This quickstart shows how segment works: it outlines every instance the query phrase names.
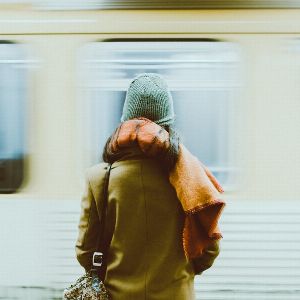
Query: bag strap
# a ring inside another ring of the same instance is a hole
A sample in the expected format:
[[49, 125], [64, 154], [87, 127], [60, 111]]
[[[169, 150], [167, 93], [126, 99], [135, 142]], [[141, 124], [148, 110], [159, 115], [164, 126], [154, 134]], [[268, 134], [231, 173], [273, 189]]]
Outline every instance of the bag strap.
[[104, 260], [103, 257], [104, 256], [108, 246], [105, 240], [105, 229], [107, 212], [108, 196], [108, 189], [110, 173], [112, 166], [112, 164], [107, 164], [109, 165], [105, 167], [106, 171], [104, 178], [104, 182], [102, 192], [102, 198], [100, 204], [102, 201], [101, 210], [101, 215], [99, 219], [100, 221], [100, 231], [97, 242], [97, 247], [96, 245], [97, 252], [94, 252], [93, 257], [92, 266], [93, 264], [92, 271], [96, 271], [100, 277], [104, 277], [105, 275], [103, 265]]

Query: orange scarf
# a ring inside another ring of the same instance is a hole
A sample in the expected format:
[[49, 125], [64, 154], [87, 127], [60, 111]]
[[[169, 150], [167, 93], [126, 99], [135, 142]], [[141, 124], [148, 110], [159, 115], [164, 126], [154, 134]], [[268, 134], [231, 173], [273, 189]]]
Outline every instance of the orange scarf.
[[[185, 213], [185, 219], [182, 239], [185, 254], [188, 259], [196, 258], [201, 256], [204, 250], [212, 241], [223, 237], [218, 227], [218, 221], [225, 206], [225, 202], [219, 199], [219, 192], [223, 193], [223, 189], [208, 168], [189, 152], [184, 145], [179, 143], [179, 152], [176, 164], [169, 174], [169, 180], [175, 189], [179, 200]], [[161, 152], [166, 150], [170, 146], [169, 137], [169, 133], [163, 128], [150, 120], [143, 118], [137, 118], [122, 122], [112, 137], [108, 146], [112, 153], [116, 153], [119, 149], [128, 147], [137, 144], [145, 155], [154, 157]]]

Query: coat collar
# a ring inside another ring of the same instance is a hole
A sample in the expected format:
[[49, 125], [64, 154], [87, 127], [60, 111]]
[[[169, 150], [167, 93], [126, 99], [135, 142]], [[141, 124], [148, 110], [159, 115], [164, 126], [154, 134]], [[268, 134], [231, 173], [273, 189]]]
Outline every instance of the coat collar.
[[132, 146], [121, 149], [118, 151], [120, 156], [121, 157], [117, 160], [119, 161], [131, 159], [146, 158], [147, 158], [146, 156], [138, 146], [137, 144], [136, 146]]

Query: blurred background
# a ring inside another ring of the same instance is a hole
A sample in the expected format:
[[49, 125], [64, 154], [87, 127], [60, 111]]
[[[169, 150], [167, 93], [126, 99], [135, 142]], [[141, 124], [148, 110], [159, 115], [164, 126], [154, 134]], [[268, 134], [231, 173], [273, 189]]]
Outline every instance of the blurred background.
[[185, 144], [215, 175], [225, 190], [223, 196], [227, 204], [220, 221], [222, 233], [221, 252], [214, 265], [194, 280], [198, 300], [295, 300], [300, 298], [300, 92], [300, 1], [200, 1], [94, 1], [0, 0], [0, 270], [0, 299], [61, 299], [62, 290], [84, 272], [75, 258], [75, 244], [79, 219], [81, 196], [84, 190], [84, 173], [86, 168], [101, 161], [101, 154], [105, 141], [119, 123], [127, 88], [132, 78], [141, 72], [155, 72], [165, 76], [174, 99], [177, 127]]

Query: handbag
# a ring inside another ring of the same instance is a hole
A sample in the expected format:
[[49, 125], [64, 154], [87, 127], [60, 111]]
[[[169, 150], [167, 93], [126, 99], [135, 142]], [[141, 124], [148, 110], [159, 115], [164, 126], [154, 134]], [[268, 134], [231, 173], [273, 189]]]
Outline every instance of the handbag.
[[101, 216], [100, 223], [100, 229], [101, 231], [97, 243], [97, 252], [94, 252], [93, 257], [92, 263], [93, 267], [91, 269], [81, 276], [72, 284], [63, 291], [63, 300], [110, 300], [109, 294], [105, 287], [103, 282], [100, 277], [100, 271], [103, 275], [103, 256], [107, 245], [105, 245], [104, 236], [105, 223], [108, 197], [108, 190], [109, 178], [112, 165], [110, 164], [106, 169], [105, 178], [103, 190], [103, 200]]

